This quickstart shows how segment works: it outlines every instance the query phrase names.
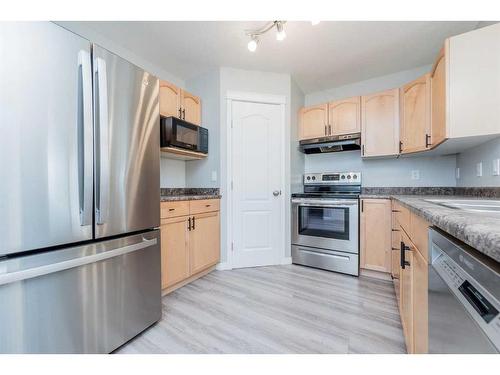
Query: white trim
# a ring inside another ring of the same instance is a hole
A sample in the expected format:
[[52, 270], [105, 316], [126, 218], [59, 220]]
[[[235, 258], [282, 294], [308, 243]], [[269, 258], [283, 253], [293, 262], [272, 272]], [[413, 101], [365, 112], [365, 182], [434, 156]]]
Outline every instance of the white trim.
[[236, 101], [251, 102], [269, 104], [278, 104], [282, 105], [286, 104], [286, 96], [281, 95], [263, 94], [250, 92], [228, 91], [226, 96], [226, 100], [231, 101]]
[[[226, 225], [227, 229], [226, 236], [226, 250], [227, 248], [226, 261], [222, 269], [233, 269], [233, 253], [231, 244], [233, 240], [233, 196], [231, 186], [232, 175], [233, 171], [232, 166], [232, 101], [246, 102], [250, 102], [266, 104], [276, 104], [281, 106], [281, 191], [287, 193], [285, 178], [286, 158], [286, 149], [287, 145], [285, 137], [286, 133], [286, 96], [280, 95], [263, 94], [250, 92], [227, 91], [226, 96], [226, 117], [227, 121], [226, 146], [226, 178], [225, 185], [226, 192], [225, 196], [227, 209], [226, 213], [227, 217]], [[281, 231], [283, 236], [282, 241], [282, 253], [277, 255], [276, 264], [290, 264], [291, 262], [291, 256], [289, 263], [286, 256], [287, 239], [286, 238], [286, 202], [287, 196], [283, 193], [281, 208]], [[221, 166], [221, 176], [222, 174], [222, 164]], [[287, 263], [281, 263], [286, 260]]]
[[292, 264], [292, 258], [290, 257], [285, 257], [283, 258], [282, 259], [280, 264], [282, 265], [285, 265]]
[[229, 262], [220, 262], [222, 263], [218, 263], [216, 267], [217, 270], [231, 270], [232, 268], [230, 264], [227, 263]]

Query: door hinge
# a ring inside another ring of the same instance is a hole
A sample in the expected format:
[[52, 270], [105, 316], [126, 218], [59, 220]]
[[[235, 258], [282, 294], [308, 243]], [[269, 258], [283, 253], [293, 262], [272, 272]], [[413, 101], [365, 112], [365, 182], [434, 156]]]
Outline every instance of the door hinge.
[[231, 190], [233, 190], [233, 181], [231, 181]]
[[231, 122], [231, 129], [233, 129], [234, 123], [232, 119]]
[[231, 242], [231, 250], [233, 253], [234, 249], [234, 242]]

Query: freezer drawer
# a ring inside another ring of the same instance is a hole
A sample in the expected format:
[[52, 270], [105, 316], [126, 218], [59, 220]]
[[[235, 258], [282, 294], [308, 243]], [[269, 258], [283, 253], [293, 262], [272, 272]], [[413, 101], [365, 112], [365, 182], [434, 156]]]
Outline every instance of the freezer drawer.
[[160, 249], [159, 230], [146, 233], [87, 245], [0, 261], [0, 348], [0, 353], [109, 353], [157, 321], [161, 318], [161, 298]]

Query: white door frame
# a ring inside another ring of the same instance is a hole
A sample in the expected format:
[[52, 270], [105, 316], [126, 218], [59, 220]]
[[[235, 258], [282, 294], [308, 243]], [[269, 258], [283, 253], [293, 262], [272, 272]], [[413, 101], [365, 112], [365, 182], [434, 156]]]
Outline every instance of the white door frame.
[[287, 264], [289, 262], [286, 256], [286, 225], [285, 221], [286, 197], [285, 179], [286, 157], [285, 146], [286, 148], [285, 138], [286, 106], [286, 96], [234, 91], [228, 91], [226, 96], [227, 122], [227, 143], [226, 147], [227, 157], [227, 179], [224, 181], [227, 194], [227, 230], [226, 243], [227, 255], [225, 269], [233, 269], [233, 251], [232, 247], [233, 239], [233, 192], [231, 187], [231, 183], [233, 178], [233, 155], [232, 151], [233, 147], [232, 124], [232, 101], [268, 104], [275, 104], [280, 106], [281, 114], [280, 128], [281, 138], [281, 165], [280, 188], [282, 192], [281, 199], [281, 228], [282, 236], [281, 240], [282, 246], [280, 257], [282, 258], [276, 264]]

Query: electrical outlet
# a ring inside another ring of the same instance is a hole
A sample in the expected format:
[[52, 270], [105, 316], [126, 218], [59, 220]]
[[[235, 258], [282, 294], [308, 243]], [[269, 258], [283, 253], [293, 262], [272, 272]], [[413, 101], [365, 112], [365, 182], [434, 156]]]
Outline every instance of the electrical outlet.
[[499, 176], [500, 174], [500, 159], [494, 159], [493, 162], [493, 176]]
[[456, 169], [456, 178], [457, 180], [460, 179], [460, 169], [458, 166]]
[[211, 178], [212, 181], [215, 182], [217, 181], [217, 171], [213, 170], [215, 171], [212, 171]]
[[412, 170], [411, 173], [411, 178], [412, 180], [416, 180], [420, 179], [420, 175], [419, 170]]
[[482, 163], [483, 162], [480, 162], [476, 164], [476, 176], [478, 177], [482, 177], [483, 172]]

